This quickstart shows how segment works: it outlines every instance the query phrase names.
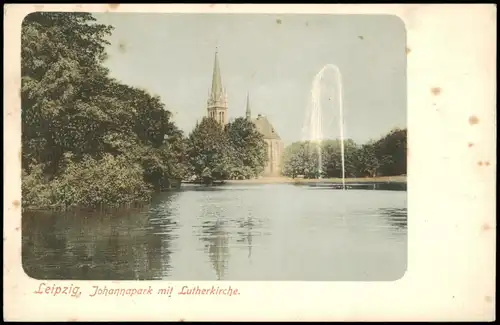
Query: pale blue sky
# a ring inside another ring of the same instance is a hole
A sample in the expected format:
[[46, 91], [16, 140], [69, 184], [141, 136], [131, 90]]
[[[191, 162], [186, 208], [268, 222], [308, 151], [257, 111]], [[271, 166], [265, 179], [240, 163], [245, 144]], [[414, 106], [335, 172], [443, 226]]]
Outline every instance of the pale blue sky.
[[[343, 101], [346, 136], [360, 142], [379, 137], [395, 127], [406, 127], [406, 33], [403, 22], [395, 16], [347, 15], [174, 14], [99, 13], [95, 15], [99, 22], [115, 26], [109, 50], [110, 58], [106, 63], [114, 77], [128, 84], [146, 89], [161, 97], [167, 108], [173, 112], [177, 125], [186, 132], [190, 132], [196, 121], [206, 114], [206, 103], [211, 83], [215, 47], [218, 46], [223, 86], [227, 89], [229, 105], [229, 119], [245, 115], [246, 94], [249, 90], [253, 115], [262, 114], [268, 117], [286, 144], [301, 139], [306, 110], [310, 105], [311, 84], [315, 75], [327, 64], [336, 64], [341, 71], [343, 83]], [[328, 125], [324, 127], [326, 136], [338, 137], [338, 108], [326, 99], [323, 116]], [[335, 74], [325, 75], [325, 85], [330, 85]]]

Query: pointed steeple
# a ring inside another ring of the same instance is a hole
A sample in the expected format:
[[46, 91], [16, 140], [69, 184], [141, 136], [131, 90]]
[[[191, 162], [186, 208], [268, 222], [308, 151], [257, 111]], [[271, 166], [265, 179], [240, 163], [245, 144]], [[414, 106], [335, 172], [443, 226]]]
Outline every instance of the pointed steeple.
[[222, 83], [219, 64], [218, 55], [218, 50], [216, 47], [215, 55], [213, 72], [212, 85], [211, 94], [212, 98], [216, 100], [220, 98], [220, 96], [222, 93]]
[[246, 110], [246, 117], [247, 119], [251, 119], [251, 113], [250, 104], [249, 97], [249, 93], [247, 93], [247, 97]]
[[207, 101], [207, 110], [208, 116], [216, 120], [222, 125], [226, 125], [228, 122], [228, 103], [226, 91], [222, 85], [222, 81], [219, 64], [218, 53], [218, 49], [216, 48], [214, 61], [212, 81], [212, 86], [210, 91], [209, 89], [209, 97]]

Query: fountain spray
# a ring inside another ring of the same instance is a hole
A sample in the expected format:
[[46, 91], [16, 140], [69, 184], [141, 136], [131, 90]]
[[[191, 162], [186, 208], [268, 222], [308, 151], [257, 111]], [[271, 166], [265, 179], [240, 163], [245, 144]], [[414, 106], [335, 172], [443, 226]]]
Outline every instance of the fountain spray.
[[322, 167], [321, 142], [323, 139], [322, 120], [321, 93], [321, 82], [325, 71], [330, 70], [336, 73], [337, 89], [337, 94], [339, 110], [340, 113], [339, 120], [341, 147], [342, 181], [342, 189], [345, 190], [345, 166], [344, 143], [344, 129], [342, 93], [342, 80], [339, 68], [335, 65], [331, 64], [327, 64], [317, 73], [313, 80], [311, 91], [311, 101], [312, 105], [306, 113], [306, 120], [308, 124], [309, 130], [308, 138], [317, 145], [318, 161], [318, 168], [321, 179]]

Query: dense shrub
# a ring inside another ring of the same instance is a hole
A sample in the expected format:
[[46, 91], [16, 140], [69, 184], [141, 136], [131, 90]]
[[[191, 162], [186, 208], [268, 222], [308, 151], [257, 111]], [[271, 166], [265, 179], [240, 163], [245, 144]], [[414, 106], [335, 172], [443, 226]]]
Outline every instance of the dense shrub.
[[22, 207], [46, 207], [50, 206], [54, 204], [54, 199], [52, 190], [51, 186], [44, 178], [42, 165], [37, 165], [32, 167], [29, 174], [24, 168], [22, 171]]
[[63, 173], [52, 181], [53, 194], [55, 202], [64, 206], [81, 206], [94, 207], [102, 205], [111, 206], [117, 206], [150, 199], [151, 185], [147, 184], [143, 179], [143, 175], [144, 171], [140, 165], [136, 163], [132, 163], [122, 156], [114, 157], [107, 153], [102, 159], [97, 160], [88, 156], [83, 159], [80, 163], [70, 161], [67, 167]]

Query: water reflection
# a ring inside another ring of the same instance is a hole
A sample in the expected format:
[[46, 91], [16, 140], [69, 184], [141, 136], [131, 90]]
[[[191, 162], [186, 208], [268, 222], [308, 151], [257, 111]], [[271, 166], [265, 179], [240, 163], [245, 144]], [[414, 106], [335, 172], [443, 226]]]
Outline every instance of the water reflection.
[[382, 208], [380, 209], [379, 209], [381, 216], [383, 216], [392, 226], [394, 228], [397, 230], [406, 230], [407, 226], [407, 210], [404, 208]]
[[43, 279], [86, 279], [103, 280], [112, 278], [118, 280], [133, 280], [155, 279], [168, 276], [171, 241], [176, 237], [171, 234], [176, 225], [169, 216], [173, 213], [168, 205], [172, 198], [165, 198], [162, 204], [125, 209], [91, 210], [77, 210], [62, 212], [25, 212], [22, 217], [23, 231], [23, 265], [26, 273], [32, 277]]
[[[238, 222], [239, 226], [242, 229], [237, 233], [239, 237], [237, 240], [238, 243], [246, 243], [246, 245], [248, 249], [248, 256], [249, 260], [251, 258], [252, 250], [252, 240], [253, 236], [252, 231], [254, 226], [254, 222], [252, 217], [250, 215], [246, 220]], [[246, 231], [241, 231], [241, 230], [245, 230]]]
[[[142, 209], [128, 209], [124, 210], [105, 210], [99, 211], [77, 210], [66, 212], [52, 212], [24, 213], [22, 218], [23, 230], [23, 254], [24, 268], [28, 275], [38, 278], [53, 279], [105, 279], [111, 276], [121, 279], [136, 279], [139, 273], [143, 273], [142, 265], [135, 263], [138, 259], [144, 260], [143, 254], [151, 249], [152, 240], [145, 231], [144, 225], [147, 224], [147, 216]], [[116, 213], [122, 217], [116, 218]], [[40, 268], [45, 272], [39, 272]]]
[[407, 222], [406, 193], [401, 191], [331, 190], [318, 191], [308, 186], [280, 185], [264, 186], [221, 186], [214, 190], [185, 190], [157, 195], [149, 205], [137, 208], [95, 211], [83, 210], [64, 212], [24, 212], [23, 217], [23, 265], [27, 274], [38, 279], [123, 280], [312, 280], [320, 281], [337, 280], [395, 280], [405, 271]]
[[154, 198], [148, 212], [149, 217], [147, 229], [148, 233], [148, 237], [151, 241], [151, 245], [153, 249], [148, 251], [149, 274], [145, 277], [148, 279], [162, 279], [169, 276], [171, 269], [170, 260], [172, 253], [172, 242], [179, 236], [175, 234], [175, 230], [179, 227], [179, 223], [172, 218], [177, 212], [173, 204], [178, 194], [177, 192], [163, 194]]
[[222, 280], [228, 267], [229, 251], [229, 235], [224, 229], [224, 221], [219, 219], [215, 221], [205, 221], [202, 226], [204, 236], [200, 238], [205, 242], [205, 247], [217, 277], [217, 280]]

